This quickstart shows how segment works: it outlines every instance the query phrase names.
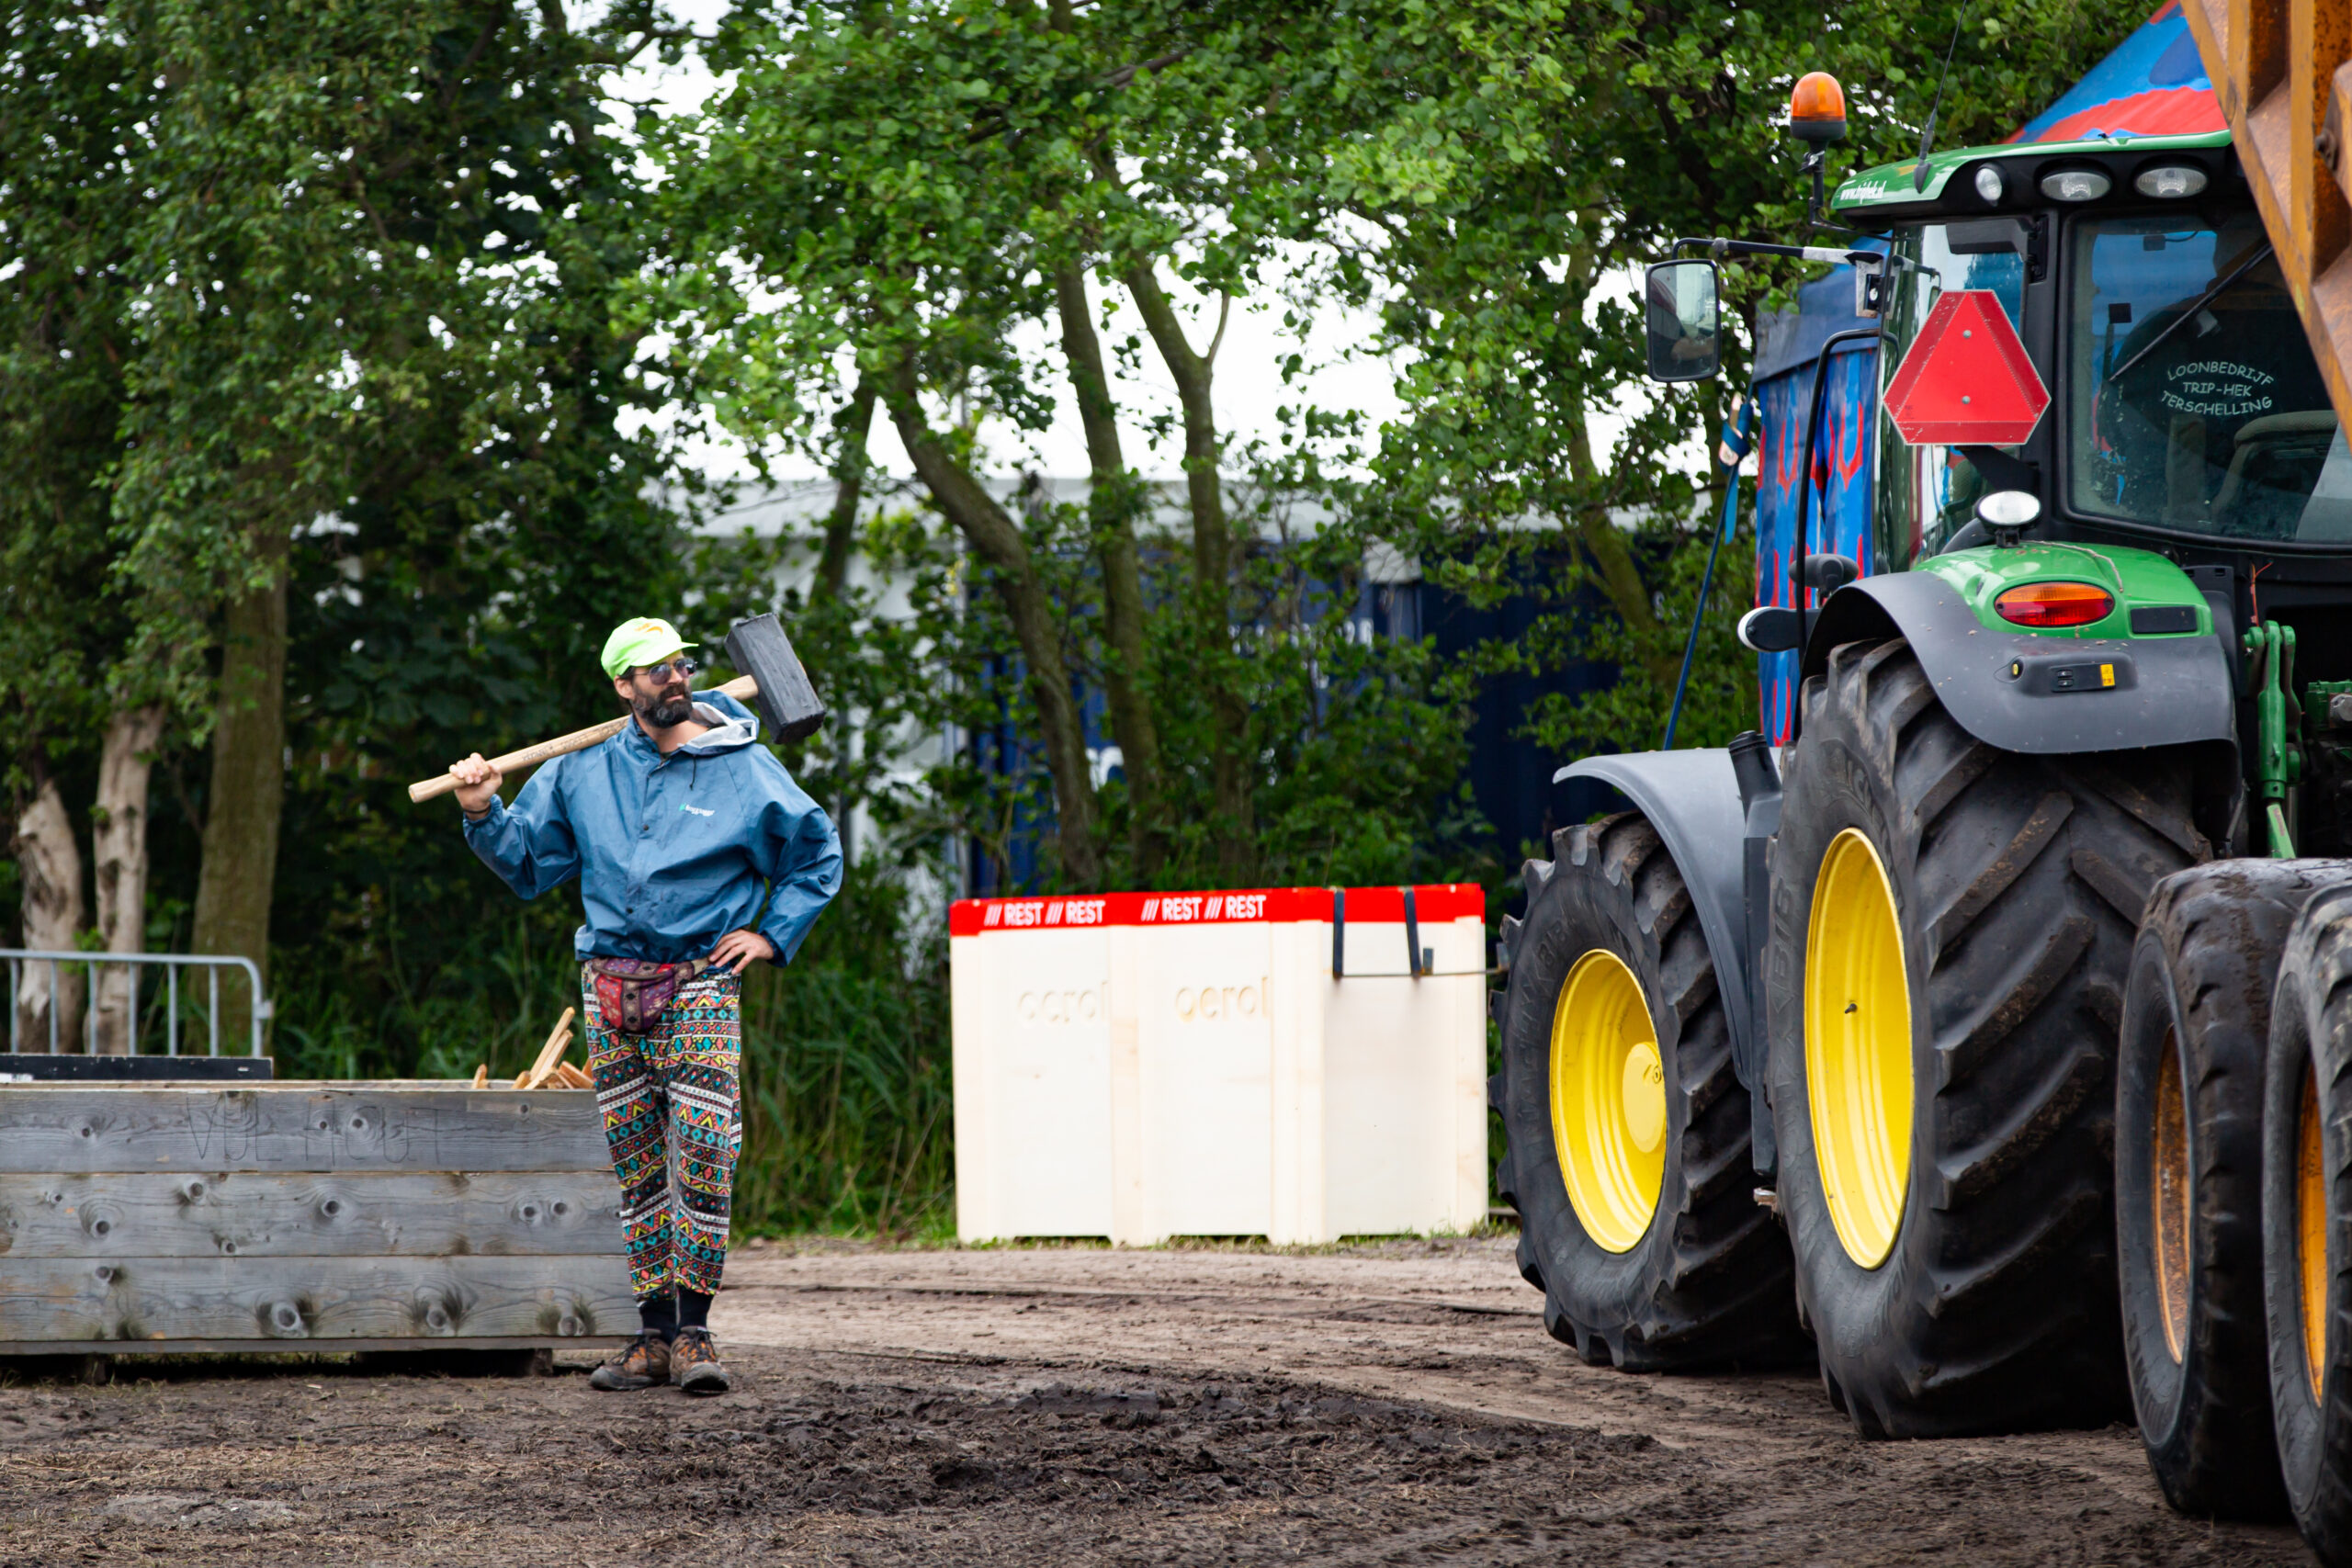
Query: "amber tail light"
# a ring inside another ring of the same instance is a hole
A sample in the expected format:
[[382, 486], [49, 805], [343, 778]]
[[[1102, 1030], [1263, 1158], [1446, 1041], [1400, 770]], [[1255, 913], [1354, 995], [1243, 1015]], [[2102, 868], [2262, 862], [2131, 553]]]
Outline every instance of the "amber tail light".
[[2075, 627], [2103, 620], [2114, 611], [2114, 596], [2094, 584], [2072, 581], [2036, 581], [2007, 589], [1996, 597], [1995, 608], [2003, 619], [2019, 626], [2036, 629]]

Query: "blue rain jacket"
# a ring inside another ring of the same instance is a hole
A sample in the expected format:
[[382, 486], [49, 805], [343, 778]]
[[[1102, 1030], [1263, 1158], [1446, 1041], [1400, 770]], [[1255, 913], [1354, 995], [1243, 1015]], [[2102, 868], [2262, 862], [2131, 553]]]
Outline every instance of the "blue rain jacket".
[[741, 703], [719, 692], [695, 693], [696, 717], [713, 728], [664, 758], [635, 722], [596, 747], [551, 760], [533, 773], [510, 807], [495, 799], [485, 819], [463, 826], [470, 848], [526, 900], [579, 876], [586, 920], [575, 935], [576, 954], [678, 963], [707, 956], [725, 932], [753, 928], [774, 943], [779, 965], [790, 959], [842, 883], [839, 837], [828, 818], [758, 739], [759, 720]]

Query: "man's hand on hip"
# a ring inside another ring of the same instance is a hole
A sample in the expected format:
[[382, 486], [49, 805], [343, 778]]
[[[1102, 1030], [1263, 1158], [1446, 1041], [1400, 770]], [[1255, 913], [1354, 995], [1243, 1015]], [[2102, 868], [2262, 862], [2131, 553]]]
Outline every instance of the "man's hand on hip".
[[710, 961], [715, 966], [730, 968], [730, 972], [739, 976], [753, 961], [774, 959], [776, 951], [773, 943], [759, 932], [747, 929], [741, 929], [728, 933], [720, 939], [710, 956]]
[[469, 816], [481, 816], [490, 808], [503, 782], [503, 774], [478, 752], [452, 765], [448, 771], [458, 783], [455, 794], [462, 809]]

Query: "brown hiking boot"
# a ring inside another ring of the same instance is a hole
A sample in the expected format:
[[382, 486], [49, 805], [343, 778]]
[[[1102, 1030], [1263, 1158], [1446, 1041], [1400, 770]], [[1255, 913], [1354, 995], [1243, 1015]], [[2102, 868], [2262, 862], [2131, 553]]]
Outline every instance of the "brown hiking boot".
[[672, 1380], [681, 1390], [691, 1393], [713, 1394], [726, 1392], [730, 1385], [729, 1376], [720, 1363], [713, 1338], [706, 1328], [689, 1326], [681, 1328], [670, 1354]]
[[616, 1351], [590, 1374], [590, 1387], [605, 1392], [633, 1391], [661, 1384], [669, 1380], [673, 1359], [671, 1347], [652, 1331], [641, 1332], [629, 1345]]

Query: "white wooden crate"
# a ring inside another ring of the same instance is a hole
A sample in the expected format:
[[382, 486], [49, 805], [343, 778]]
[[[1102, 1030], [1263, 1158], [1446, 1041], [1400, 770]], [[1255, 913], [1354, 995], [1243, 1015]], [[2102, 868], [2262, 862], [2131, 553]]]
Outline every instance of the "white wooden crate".
[[1484, 894], [1475, 885], [1411, 889], [1424, 975], [1409, 968], [1404, 888], [1345, 890], [1341, 972], [1334, 975], [1332, 890], [1304, 888], [959, 901], [950, 910], [958, 1224], [963, 1238], [1093, 1235], [1140, 1245], [1180, 1235], [1262, 1235], [1278, 1243], [1315, 1243], [1351, 1235], [1467, 1229], [1484, 1215], [1487, 1195]]

